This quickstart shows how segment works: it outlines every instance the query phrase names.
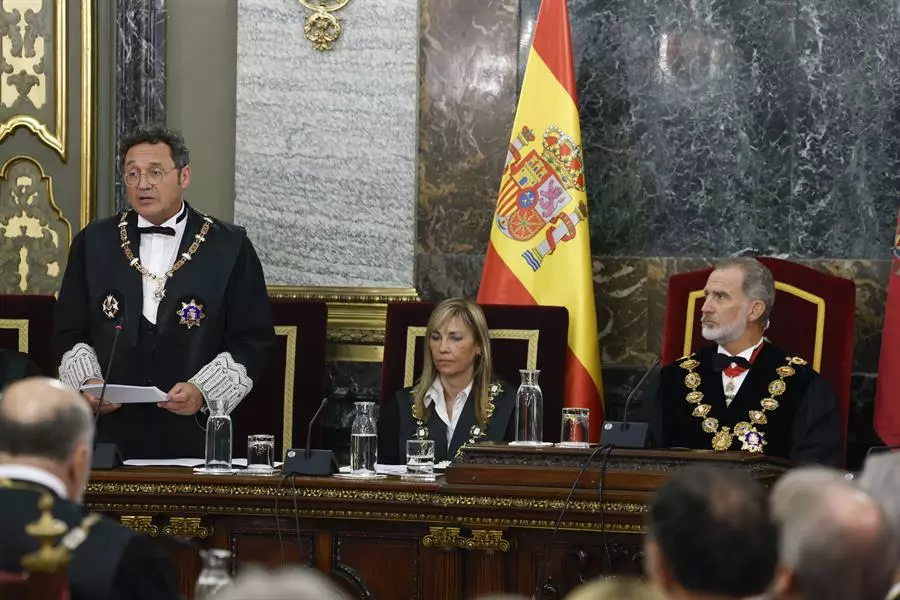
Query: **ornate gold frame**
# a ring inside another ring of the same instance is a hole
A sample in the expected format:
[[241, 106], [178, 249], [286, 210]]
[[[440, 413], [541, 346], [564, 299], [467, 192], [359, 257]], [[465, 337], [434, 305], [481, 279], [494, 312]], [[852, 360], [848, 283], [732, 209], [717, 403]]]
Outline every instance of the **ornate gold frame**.
[[286, 337], [285, 369], [284, 378], [283, 411], [282, 456], [286, 448], [292, 448], [293, 410], [295, 383], [295, 367], [297, 351], [298, 329], [297, 325], [275, 325], [275, 334]]
[[[66, 5], [66, 0], [53, 0], [55, 23], [54, 55], [56, 63], [55, 132], [51, 132], [47, 125], [28, 115], [14, 115], [8, 120], [0, 124], [0, 142], [17, 127], [22, 126], [28, 129], [38, 136], [45, 144], [57, 152], [64, 162], [66, 158], [66, 134], [67, 130], [66, 89], [67, 82]], [[85, 4], [91, 0], [82, 0], [82, 12]]]
[[28, 319], [0, 319], [0, 329], [14, 329], [18, 330], [18, 351], [24, 353], [28, 353], [29, 349], [29, 342]]
[[[490, 339], [509, 339], [524, 340], [528, 342], [526, 369], [535, 369], [540, 330], [514, 329], [489, 329]], [[426, 326], [408, 326], [407, 333], [404, 367], [404, 388], [413, 385], [414, 381], [415, 344], [417, 337], [424, 337]]]
[[82, 48], [81, 57], [81, 160], [80, 213], [81, 228], [85, 228], [91, 219], [93, 208], [92, 198], [93, 184], [92, 178], [93, 116], [92, 92], [94, 83], [93, 78], [93, 11], [92, 0], [81, 0], [81, 9]]
[[328, 344], [326, 355], [329, 360], [353, 362], [381, 362], [383, 358], [383, 349], [387, 304], [394, 302], [415, 302], [419, 300], [418, 292], [413, 288], [365, 288], [343, 287], [313, 287], [273, 285], [268, 287], [270, 297], [300, 300], [323, 301], [328, 304]]
[[[824, 299], [787, 283], [776, 281], [775, 288], [798, 297], [815, 305], [817, 310], [813, 363], [813, 370], [820, 371], [824, 339], [824, 325], [826, 308]], [[685, 356], [691, 354], [695, 310], [697, 302], [704, 297], [704, 290], [695, 290], [689, 293], [687, 307], [683, 352]]]

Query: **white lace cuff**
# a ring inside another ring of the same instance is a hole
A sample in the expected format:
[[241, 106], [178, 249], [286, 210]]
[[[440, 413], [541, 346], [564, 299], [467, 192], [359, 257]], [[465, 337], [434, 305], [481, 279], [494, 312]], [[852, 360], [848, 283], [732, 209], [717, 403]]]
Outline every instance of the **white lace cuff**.
[[102, 373], [95, 350], [90, 346], [84, 343], [79, 343], [63, 355], [59, 367], [59, 375], [61, 382], [78, 392], [86, 381], [93, 378], [102, 379]]
[[252, 390], [253, 382], [247, 375], [246, 368], [235, 360], [229, 352], [219, 353], [213, 360], [198, 371], [189, 381], [200, 389], [207, 403], [223, 403], [226, 413], [232, 412], [248, 393]]

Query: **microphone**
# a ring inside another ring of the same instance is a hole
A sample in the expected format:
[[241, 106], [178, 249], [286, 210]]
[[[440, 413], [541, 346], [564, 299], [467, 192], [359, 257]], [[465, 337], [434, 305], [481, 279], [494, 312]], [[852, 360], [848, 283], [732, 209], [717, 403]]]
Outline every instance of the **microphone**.
[[313, 426], [328, 402], [328, 398], [324, 397], [319, 407], [310, 420], [308, 427], [308, 431], [305, 455], [307, 459], [310, 457], [311, 453], [312, 432]]
[[103, 383], [94, 416], [96, 426], [98, 420], [100, 415], [102, 406], [104, 402], [108, 381], [118, 342], [123, 327], [121, 323], [115, 325], [115, 332], [109, 357], [103, 378]]
[[[112, 442], [95, 442], [92, 457], [92, 470], [108, 470], [116, 468], [122, 464], [122, 457], [116, 444]], [[114, 325], [115, 332], [103, 379], [103, 383], [94, 416], [96, 432], [97, 425], [105, 399], [105, 395], [112, 367], [116, 354], [119, 338], [124, 327], [125, 315], [124, 305], [119, 322]]]
[[653, 362], [627, 396], [624, 408], [622, 421], [606, 421], [603, 425], [600, 441], [601, 444], [610, 444], [620, 448], [646, 448], [649, 424], [645, 422], [629, 422], [627, 419], [631, 402], [636, 393], [653, 370], [657, 368], [661, 360], [661, 355], [657, 355]]
[[310, 421], [308, 427], [308, 434], [305, 449], [288, 449], [285, 454], [282, 470], [282, 475], [328, 476], [333, 475], [338, 469], [337, 461], [332, 451], [328, 449], [311, 449], [312, 435], [313, 426], [329, 400], [325, 396]]

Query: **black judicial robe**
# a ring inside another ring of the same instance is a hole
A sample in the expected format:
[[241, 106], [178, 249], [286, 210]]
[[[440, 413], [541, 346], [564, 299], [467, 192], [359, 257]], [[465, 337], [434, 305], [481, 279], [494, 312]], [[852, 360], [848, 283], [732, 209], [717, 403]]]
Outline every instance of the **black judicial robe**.
[[[378, 452], [378, 462], [382, 464], [406, 464], [406, 442], [415, 438], [416, 422], [412, 417], [413, 397], [412, 393], [413, 387], [409, 387], [398, 391], [381, 409], [378, 424], [379, 447]], [[474, 403], [467, 398], [448, 449], [446, 426], [434, 410], [433, 404], [427, 412], [429, 417], [426, 423], [429, 433], [428, 439], [435, 440], [435, 462], [452, 460], [461, 446], [465, 445], [471, 436], [470, 429], [477, 424]], [[493, 442], [512, 441], [515, 435], [515, 422], [514, 413], [516, 398], [516, 389], [503, 382], [498, 382], [502, 389], [494, 399], [494, 412], [486, 427], [485, 435], [478, 442], [495, 441]]]
[[[91, 223], [74, 238], [55, 313], [54, 347], [59, 357], [80, 342], [93, 346], [102, 370], [107, 368], [118, 318], [123, 326], [108, 381], [115, 384], [152, 385], [167, 393], [177, 382], [186, 382], [221, 352], [227, 352], [246, 369], [248, 377], [256, 382], [262, 371], [268, 351], [274, 341], [274, 328], [261, 264], [243, 228], [213, 219], [205, 240], [188, 262], [167, 281], [165, 298], [159, 304], [155, 334], [147, 335], [145, 330], [149, 323], [142, 317], [142, 276], [127, 260], [121, 246], [119, 228], [120, 214]], [[204, 415], [180, 416], [151, 404], [131, 404], [100, 417], [97, 434], [98, 442], [115, 442], [125, 458], [203, 457], [205, 452]], [[178, 254], [185, 253], [203, 226], [203, 216], [188, 205], [187, 221]], [[191, 301], [203, 306], [204, 317], [198, 326], [187, 328], [176, 312]], [[133, 254], [139, 258], [140, 242], [135, 211], [127, 211], [127, 230]], [[122, 315], [112, 320], [102, 310], [103, 301], [111, 293], [118, 301]]]
[[[68, 569], [69, 584], [73, 600], [180, 600], [177, 577], [170, 559], [147, 538], [106, 518], [102, 518], [87, 530], [87, 537], [72, 553]], [[17, 573], [22, 571], [21, 560], [25, 554], [35, 551], [39, 546], [39, 542], [25, 533], [25, 525], [36, 521], [42, 514], [37, 504], [43, 494], [50, 494], [54, 499], [52, 511], [55, 518], [62, 520], [71, 529], [80, 526], [89, 513], [80, 505], [57, 496], [54, 492], [35, 483], [0, 479], [0, 546], [0, 571]]]
[[4, 387], [21, 379], [42, 375], [41, 371], [33, 361], [29, 358], [27, 354], [7, 349], [0, 349], [0, 394]]
[[[721, 373], [712, 368], [712, 358], [718, 351], [717, 346], [706, 347], [661, 369], [659, 386], [651, 405], [649, 417], [651, 436], [656, 447], [681, 447], [712, 450], [713, 434], [702, 430], [702, 419], [692, 414], [697, 404], [688, 403], [686, 396], [691, 390], [684, 381], [689, 371], [682, 367], [691, 358], [700, 364], [692, 370], [702, 379], [697, 390], [703, 393], [702, 403], [712, 406], [707, 416], [717, 419], [720, 427], [728, 427], [733, 431], [736, 424], [750, 421], [749, 410], [761, 410], [761, 400], [771, 396], [778, 401], [777, 409], [765, 411], [766, 424], [754, 425], [767, 442], [762, 453], [803, 463], [816, 463], [835, 466], [842, 465], [842, 424], [835, 395], [828, 384], [808, 365], [790, 364], [795, 374], [783, 378], [786, 389], [780, 396], [769, 393], [770, 382], [780, 379], [776, 369], [789, 364], [787, 354], [769, 342], [765, 342], [730, 406], [726, 406]], [[742, 443], [735, 438], [729, 450], [742, 450]]]

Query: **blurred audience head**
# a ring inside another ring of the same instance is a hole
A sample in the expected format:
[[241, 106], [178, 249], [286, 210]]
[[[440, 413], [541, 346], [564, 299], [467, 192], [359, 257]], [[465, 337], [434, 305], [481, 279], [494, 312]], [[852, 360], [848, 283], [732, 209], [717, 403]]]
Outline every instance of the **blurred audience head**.
[[564, 600], [665, 600], [658, 590], [643, 581], [627, 579], [602, 579], [586, 583], [574, 589], [570, 594], [566, 596]]
[[307, 568], [290, 568], [272, 572], [259, 569], [252, 569], [238, 576], [230, 587], [222, 590], [215, 595], [216, 600], [350, 600], [349, 596], [341, 590], [324, 575], [313, 569]]
[[671, 599], [692, 598], [745, 598], [766, 592], [773, 578], [777, 557], [777, 532], [771, 520], [765, 491], [745, 473], [733, 469], [699, 466], [683, 469], [665, 482], [651, 504], [646, 549], [647, 570], [652, 581]]
[[[860, 487], [866, 491], [881, 507], [892, 526], [896, 540], [900, 540], [900, 452], [889, 452], [871, 456], [866, 462], [859, 483]], [[900, 555], [899, 553], [896, 562], [895, 582], [900, 583]], [[900, 552], [900, 544], [898, 544], [898, 552]]]
[[0, 464], [13, 464], [40, 468], [58, 477], [65, 484], [70, 500], [81, 502], [90, 473], [94, 428], [94, 421], [89, 407], [79, 394], [53, 379], [35, 377], [21, 380], [8, 386], [0, 397]]
[[779, 567], [774, 588], [778, 597], [811, 600], [883, 600], [891, 586], [897, 558], [896, 539], [882, 510], [870, 496], [847, 481], [843, 473], [821, 467], [808, 467], [786, 473], [774, 487], [771, 497], [772, 511], [779, 528]]

